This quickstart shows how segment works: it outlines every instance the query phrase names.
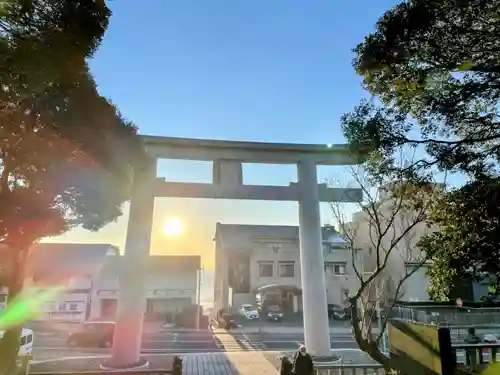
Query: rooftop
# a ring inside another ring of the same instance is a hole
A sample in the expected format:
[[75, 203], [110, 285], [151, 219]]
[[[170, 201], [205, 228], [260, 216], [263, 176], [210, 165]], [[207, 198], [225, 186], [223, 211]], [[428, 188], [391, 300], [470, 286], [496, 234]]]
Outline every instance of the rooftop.
[[[36, 281], [55, 282], [68, 279], [74, 277], [89, 276], [98, 272], [105, 272], [118, 273], [124, 257], [120, 255], [118, 247], [108, 244], [86, 244], [64, 243], [42, 243], [33, 245], [27, 264], [26, 276], [32, 278]], [[151, 255], [148, 260], [147, 268], [149, 273], [173, 272], [182, 273], [196, 270], [201, 267], [201, 257], [188, 255]], [[9, 266], [1, 261], [2, 257], [0, 256], [0, 268]]]
[[116, 255], [120, 253], [117, 247], [109, 244], [85, 244], [63, 243], [42, 243], [34, 245], [31, 249], [31, 253], [27, 265], [27, 275], [35, 279], [60, 278], [65, 278], [91, 274], [99, 268], [107, 254], [112, 254]]
[[[241, 248], [250, 247], [253, 242], [281, 242], [295, 242], [299, 240], [299, 226], [265, 225], [229, 224], [217, 223], [215, 237], [219, 237], [224, 247], [231, 248]], [[323, 242], [332, 244], [333, 245], [344, 246], [346, 242], [333, 226], [324, 226], [322, 229]]]

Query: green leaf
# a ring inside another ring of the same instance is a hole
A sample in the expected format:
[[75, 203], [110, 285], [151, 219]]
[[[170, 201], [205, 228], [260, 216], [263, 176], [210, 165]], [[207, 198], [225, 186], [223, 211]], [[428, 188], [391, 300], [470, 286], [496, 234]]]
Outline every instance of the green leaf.
[[464, 62], [458, 66], [457, 70], [462, 71], [467, 71], [474, 67], [475, 65], [476, 64], [472, 61], [468, 61]]

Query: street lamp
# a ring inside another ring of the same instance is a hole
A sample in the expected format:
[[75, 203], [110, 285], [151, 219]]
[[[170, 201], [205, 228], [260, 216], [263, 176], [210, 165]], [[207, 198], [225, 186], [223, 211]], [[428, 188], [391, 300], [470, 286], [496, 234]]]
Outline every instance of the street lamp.
[[196, 311], [195, 326], [196, 330], [199, 330], [200, 322], [200, 313], [201, 293], [201, 282], [202, 272], [204, 271], [203, 267], [200, 267], [197, 271], [197, 306]]

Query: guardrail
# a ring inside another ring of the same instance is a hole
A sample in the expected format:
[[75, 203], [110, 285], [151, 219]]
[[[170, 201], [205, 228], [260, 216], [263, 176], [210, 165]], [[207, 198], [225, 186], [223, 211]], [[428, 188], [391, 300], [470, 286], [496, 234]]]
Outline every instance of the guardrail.
[[136, 375], [164, 375], [168, 374], [177, 375], [182, 375], [182, 370], [183, 362], [181, 357], [177, 356], [174, 359], [171, 369], [151, 369], [129, 370], [117, 370], [107, 371], [103, 370], [99, 371], [82, 371], [60, 372], [29, 372], [29, 364], [27, 368], [26, 375], [103, 375], [108, 374], [111, 372], [116, 375], [127, 375], [131, 374]]
[[500, 315], [498, 311], [490, 310], [482, 312], [480, 309], [475, 309], [465, 310], [455, 309], [451, 311], [425, 311], [414, 308], [398, 307], [391, 312], [391, 318], [395, 318], [427, 324], [434, 324], [443, 327], [452, 327], [456, 328], [465, 327], [470, 327], [481, 328], [481, 326], [487, 327], [496, 326], [500, 326]]
[[465, 355], [465, 364], [474, 370], [475, 370], [477, 366], [486, 363], [497, 363], [500, 359], [498, 355], [500, 354], [500, 343], [484, 343], [470, 344], [464, 343], [462, 344], [453, 344], [452, 347], [455, 352], [455, 357], [458, 364], [459, 351], [463, 351]]
[[384, 375], [385, 373], [383, 367], [379, 364], [345, 364], [337, 363], [339, 364], [316, 365], [316, 369], [315, 374], [318, 375]]
[[[172, 370], [164, 369], [152, 369], [154, 370], [148, 369], [150, 370], [132, 370], [114, 371], [111, 373], [118, 375], [126, 374], [141, 375], [160, 375], [173, 374]], [[102, 370], [103, 371], [93, 371], [73, 372], [75, 371], [67, 372], [42, 372], [30, 373], [30, 375], [104, 375], [110, 372]]]
[[[377, 363], [367, 364], [343, 364], [340, 356], [337, 360], [330, 362], [315, 362], [315, 369], [314, 374], [317, 375], [384, 375], [385, 371], [381, 365]], [[277, 357], [281, 360], [280, 371], [280, 375], [292, 375], [293, 371], [293, 364], [289, 356], [281, 356]]]

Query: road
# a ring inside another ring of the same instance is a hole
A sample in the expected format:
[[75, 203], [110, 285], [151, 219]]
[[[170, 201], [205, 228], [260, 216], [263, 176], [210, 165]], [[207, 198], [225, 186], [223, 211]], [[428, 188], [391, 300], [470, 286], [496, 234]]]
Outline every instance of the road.
[[[282, 351], [295, 350], [303, 343], [304, 339], [303, 334], [256, 334], [213, 334], [207, 331], [202, 332], [194, 332], [166, 333], [148, 334], [143, 336], [142, 348], [144, 352], [156, 353], [165, 352], [197, 352], [238, 351], [259, 350]], [[35, 335], [35, 348], [43, 348], [44, 350], [73, 349], [68, 347], [66, 341], [67, 337], [63, 335]], [[352, 349], [357, 347], [352, 335], [347, 335], [339, 334], [331, 336], [331, 343], [332, 349], [341, 348], [347, 348]]]
[[[199, 332], [162, 332], [151, 334], [144, 334], [143, 339], [142, 350], [143, 354], [153, 354], [157, 355], [174, 353], [221, 352], [247, 351], [294, 352], [304, 341], [304, 334], [294, 333], [246, 333], [219, 333], [213, 334], [207, 330]], [[110, 353], [110, 349], [82, 348], [69, 348], [66, 342], [67, 334], [35, 334], [34, 353], [36, 360], [51, 359], [65, 357], [105, 355]], [[367, 355], [359, 350], [352, 335], [344, 333], [330, 334], [331, 349], [337, 354], [342, 356], [344, 363], [371, 363], [372, 361]], [[464, 342], [454, 335], [454, 342]], [[462, 353], [456, 353], [462, 359]]]
[[[213, 334], [205, 330], [205, 332], [164, 333], [144, 335], [142, 353], [147, 354], [160, 355], [168, 353], [225, 352], [238, 351], [295, 352], [304, 341], [303, 334]], [[96, 356], [106, 355], [110, 354], [110, 349], [78, 348], [71, 348], [66, 345], [66, 337], [63, 335], [59, 336], [38, 336], [35, 340], [34, 356], [36, 360], [46, 360], [67, 357]], [[352, 335], [331, 335], [331, 345], [336, 354], [340, 355], [345, 363], [369, 363], [373, 362], [367, 355], [359, 350]]]
[[[142, 353], [157, 355], [179, 353], [215, 352], [248, 351], [289, 352], [295, 352], [304, 341], [303, 334], [240, 334], [213, 334], [207, 332], [161, 333], [143, 335]], [[44, 336], [35, 334], [34, 360], [42, 360], [57, 359], [65, 357], [101, 356], [110, 355], [110, 349], [82, 348], [71, 348], [67, 346], [66, 341], [67, 336], [61, 335]], [[358, 349], [354, 339], [351, 334], [334, 334], [330, 335], [332, 351], [342, 357], [343, 363], [364, 364], [373, 363], [372, 359]], [[465, 361], [465, 356], [461, 352], [457, 354], [457, 359], [461, 362]]]
[[[233, 351], [258, 350], [281, 351], [296, 350], [304, 341], [304, 336], [300, 333], [237, 333], [225, 333], [213, 334], [209, 331], [191, 332], [164, 332], [145, 334], [143, 337], [142, 348], [144, 352], [158, 353], [165, 352], [190, 352]], [[67, 334], [35, 334], [35, 347], [55, 350], [64, 348], [70, 350], [66, 344]], [[356, 349], [357, 345], [351, 333], [331, 333], [330, 340], [332, 349]], [[452, 338], [454, 342], [463, 342], [455, 334]]]

